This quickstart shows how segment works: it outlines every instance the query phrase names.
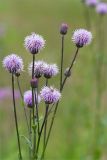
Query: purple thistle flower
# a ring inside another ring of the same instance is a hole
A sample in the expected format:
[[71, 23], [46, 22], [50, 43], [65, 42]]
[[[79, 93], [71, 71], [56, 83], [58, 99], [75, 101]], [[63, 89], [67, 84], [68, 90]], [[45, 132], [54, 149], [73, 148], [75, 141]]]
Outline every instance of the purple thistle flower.
[[[34, 66], [34, 75], [36, 78], [40, 78], [44, 72], [44, 68], [46, 64], [44, 61], [35, 61]], [[28, 70], [29, 74], [32, 75], [32, 61], [29, 65]]]
[[[25, 92], [24, 95], [24, 101], [25, 105], [26, 105], [30, 108], [32, 108], [32, 92], [33, 91], [29, 90]], [[38, 102], [39, 104], [41, 100], [41, 99], [39, 95], [38, 96], [38, 100], [37, 98]], [[36, 101], [36, 97], [35, 96], [35, 101]], [[35, 102], [35, 103], [36, 103], [36, 102]]]
[[63, 23], [60, 28], [60, 34], [64, 35], [67, 34], [68, 26], [67, 24]]
[[98, 1], [99, 0], [85, 0], [86, 5], [91, 7], [95, 7], [97, 5]]
[[75, 43], [78, 48], [80, 48], [84, 46], [85, 45], [89, 45], [90, 44], [92, 40], [92, 36], [91, 32], [88, 31], [84, 29], [79, 29], [75, 31], [74, 32], [74, 33], [72, 37], [72, 41]]
[[55, 64], [47, 64], [45, 65], [44, 66], [44, 77], [46, 78], [50, 78], [58, 74], [59, 71], [57, 65]]
[[25, 43], [24, 42], [25, 47], [29, 52], [33, 54], [37, 54], [39, 52], [43, 49], [45, 45], [45, 41], [42, 36], [38, 35], [39, 34], [32, 33], [32, 34], [26, 37], [24, 41]]
[[23, 66], [24, 68], [23, 63], [23, 61], [21, 57], [20, 57], [15, 54], [13, 54], [6, 56], [3, 60], [3, 67], [8, 71], [13, 74], [16, 74], [21, 72], [22, 70], [23, 72]]
[[50, 87], [44, 86], [46, 87], [43, 87], [40, 93], [40, 94], [42, 98], [45, 102], [46, 104], [50, 104], [55, 103], [61, 98], [61, 94], [58, 90], [53, 88], [54, 87]]
[[107, 14], [107, 3], [101, 2], [102, 3], [98, 3], [98, 5], [96, 7], [96, 12], [102, 15]]

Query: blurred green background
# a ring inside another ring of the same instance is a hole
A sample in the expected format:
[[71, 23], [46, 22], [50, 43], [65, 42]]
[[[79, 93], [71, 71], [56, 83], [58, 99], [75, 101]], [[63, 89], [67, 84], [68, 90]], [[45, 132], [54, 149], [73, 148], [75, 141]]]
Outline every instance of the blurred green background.
[[[19, 55], [23, 58], [24, 62], [25, 70], [21, 78], [21, 83], [23, 91], [28, 90], [30, 86], [29, 84], [30, 78], [27, 72], [27, 68], [29, 63], [32, 59], [31, 55], [25, 50], [24, 45], [24, 37], [28, 35], [32, 32], [35, 32], [42, 35], [46, 40], [46, 48], [35, 58], [47, 61], [47, 62], [60, 64], [61, 41], [61, 37], [59, 33], [59, 29], [62, 22], [66, 22], [69, 26], [69, 30], [67, 35], [65, 39], [65, 43], [64, 68], [68, 67], [69, 64], [75, 50], [75, 46], [71, 41], [71, 37], [74, 30], [80, 28], [86, 28], [84, 13], [84, 7], [80, 0], [0, 0], [0, 26], [1, 30], [0, 43], [0, 88], [7, 87], [11, 87], [11, 77], [2, 67], [2, 61], [5, 56], [11, 53], [15, 53]], [[92, 46], [82, 48], [80, 52], [72, 73], [72, 77], [67, 81], [64, 91], [62, 95], [62, 100], [60, 104], [48, 146], [46, 156], [46, 160], [92, 160], [92, 153], [94, 137], [94, 129], [95, 101], [96, 94], [95, 73], [95, 55]], [[5, 99], [0, 101], [0, 160], [17, 160], [17, 145], [15, 128], [13, 112], [12, 101], [9, 97]], [[107, 158], [107, 113], [106, 102], [107, 92], [105, 87], [103, 94], [102, 106], [101, 110], [102, 120], [102, 134], [101, 138], [99, 142], [101, 151], [102, 152], [101, 159], [106, 160]], [[23, 113], [23, 109], [20, 105], [20, 100], [17, 100], [17, 107], [19, 123], [19, 129], [21, 134], [26, 134], [26, 128], [24, 115]], [[94, 41], [92, 42], [96, 44], [95, 36], [96, 25], [95, 21], [96, 17], [94, 12], [92, 10], [92, 16]], [[27, 148], [23, 139], [22, 138], [23, 153], [26, 160], [27, 160]], [[59, 81], [58, 83], [59, 77], [53, 78], [49, 83], [57, 87], [58, 87]], [[17, 89], [17, 83], [16, 86]]]

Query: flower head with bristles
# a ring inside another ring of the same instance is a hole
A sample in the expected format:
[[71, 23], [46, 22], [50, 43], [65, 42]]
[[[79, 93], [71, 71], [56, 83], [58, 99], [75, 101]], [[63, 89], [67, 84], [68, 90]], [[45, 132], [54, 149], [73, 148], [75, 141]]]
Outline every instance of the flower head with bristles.
[[[24, 101], [25, 105], [26, 105], [30, 108], [34, 107], [32, 105], [32, 92], [33, 91], [29, 90], [25, 92], [24, 95]], [[41, 98], [38, 94], [38, 98], [35, 97], [35, 103], [40, 103], [41, 99]]]
[[43, 87], [40, 93], [40, 94], [42, 98], [45, 102], [46, 104], [50, 104], [58, 102], [61, 97], [61, 93], [56, 89], [52, 87], [48, 87], [47, 86]]
[[74, 32], [74, 33], [72, 37], [72, 41], [75, 43], [78, 48], [80, 48], [86, 45], [89, 45], [90, 44], [92, 40], [92, 36], [91, 32], [88, 31], [84, 29], [79, 29], [75, 31]]
[[[43, 75], [45, 66], [47, 64], [43, 61], [35, 61], [34, 66], [34, 77], [39, 78]], [[32, 65], [33, 67], [32, 61], [29, 65], [28, 70], [30, 75], [32, 75]]]
[[50, 78], [58, 74], [59, 71], [58, 68], [56, 64], [46, 64], [44, 67], [44, 77], [46, 78]]
[[99, 0], [85, 0], [86, 5], [91, 7], [95, 7], [97, 5], [98, 1]]
[[96, 12], [102, 15], [103, 15], [107, 14], [107, 3], [102, 2], [98, 3], [98, 5], [96, 7]]
[[23, 61], [21, 57], [20, 57], [15, 54], [13, 54], [6, 56], [3, 60], [3, 67], [8, 71], [13, 74], [16, 74], [21, 72], [22, 70], [23, 72], [23, 66], [24, 68], [23, 63]]
[[31, 53], [33, 54], [37, 54], [39, 52], [43, 49], [45, 45], [45, 41], [42, 36], [34, 33], [32, 33], [32, 34], [26, 37], [24, 41], [24, 45], [27, 50]]

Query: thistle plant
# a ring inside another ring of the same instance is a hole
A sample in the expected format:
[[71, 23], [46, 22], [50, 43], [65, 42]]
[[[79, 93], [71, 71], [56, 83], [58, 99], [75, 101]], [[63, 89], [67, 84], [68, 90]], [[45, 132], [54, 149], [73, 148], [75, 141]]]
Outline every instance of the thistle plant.
[[[22, 59], [18, 56], [14, 54], [8, 56], [4, 58], [3, 62], [3, 66], [8, 70], [12, 77], [12, 86], [13, 100], [14, 112], [15, 120], [17, 135], [19, 154], [19, 158], [20, 160], [24, 159], [23, 155], [22, 155], [20, 139], [20, 135], [18, 127], [18, 122], [16, 108], [16, 103], [14, 93], [14, 83], [15, 79], [17, 81], [21, 96], [24, 106], [25, 118], [28, 130], [28, 137], [24, 136], [28, 143], [29, 147], [29, 160], [40, 160], [44, 159], [45, 154], [47, 146], [50, 136], [56, 115], [57, 111], [60, 101], [61, 100], [63, 99], [62, 92], [64, 88], [65, 84], [67, 80], [71, 75], [74, 64], [80, 49], [84, 47], [85, 46], [90, 44], [92, 40], [92, 33], [84, 29], [79, 29], [75, 30], [71, 39], [76, 47], [76, 50], [71, 61], [70, 65], [65, 69], [64, 68], [64, 57], [65, 36], [67, 33], [68, 29], [68, 25], [64, 23], [65, 24], [62, 24], [60, 28], [61, 42], [61, 57], [60, 66], [59, 68], [56, 64], [44, 62], [43, 60], [35, 61], [36, 55], [40, 53], [43, 49], [45, 46], [45, 41], [43, 37], [37, 34], [33, 33], [25, 38], [24, 45], [27, 51], [31, 53], [32, 58], [32, 62], [29, 64], [28, 68], [28, 72], [31, 78], [30, 82], [31, 89], [27, 89], [23, 94], [22, 89], [19, 80], [20, 74], [21, 76], [21, 71], [23, 71], [23, 63]], [[60, 74], [59, 85], [59, 90], [52, 84], [49, 83], [49, 80], [55, 76], [59, 75], [57, 74]], [[40, 106], [43, 107], [41, 101], [43, 102], [45, 108], [44, 111], [40, 111]], [[42, 79], [45, 79], [45, 82], [42, 88], [40, 83]], [[26, 111], [26, 109], [29, 110], [29, 115]], [[41, 115], [42, 113], [42, 117], [41, 119]]]

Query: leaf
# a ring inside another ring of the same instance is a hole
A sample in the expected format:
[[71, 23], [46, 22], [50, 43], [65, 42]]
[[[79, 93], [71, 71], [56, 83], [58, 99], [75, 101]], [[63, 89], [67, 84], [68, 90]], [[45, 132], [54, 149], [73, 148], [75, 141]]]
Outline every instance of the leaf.
[[25, 136], [24, 135], [20, 135], [20, 137], [24, 138], [30, 149], [32, 149], [32, 145], [30, 140]]
[[39, 122], [43, 120], [43, 116], [40, 116], [39, 118]]

